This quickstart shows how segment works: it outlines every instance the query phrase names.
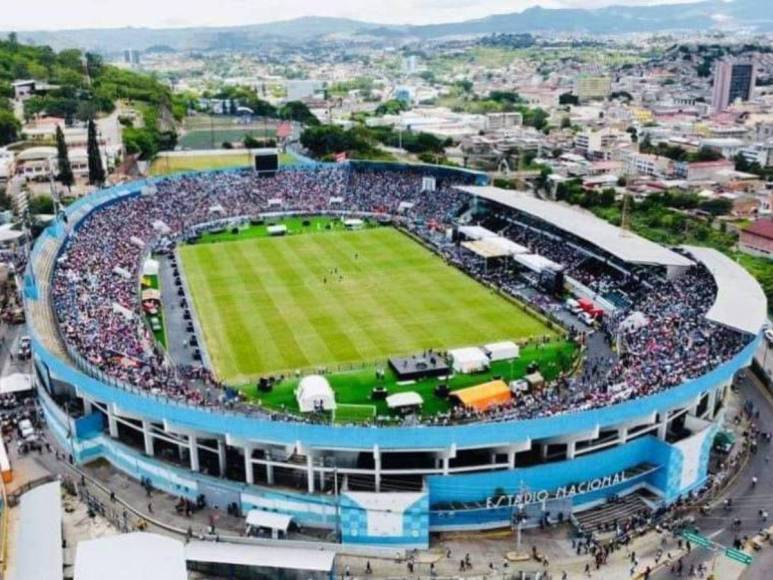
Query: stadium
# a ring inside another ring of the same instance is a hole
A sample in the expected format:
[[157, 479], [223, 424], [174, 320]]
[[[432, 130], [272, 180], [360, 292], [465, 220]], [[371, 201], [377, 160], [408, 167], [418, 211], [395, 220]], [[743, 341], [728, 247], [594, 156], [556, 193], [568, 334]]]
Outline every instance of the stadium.
[[695, 247], [665, 248], [570, 207], [490, 186], [485, 175], [447, 167], [351, 162], [339, 164], [309, 164], [271, 171], [237, 170], [183, 174], [128, 183], [99, 191], [67, 207], [35, 243], [24, 278], [25, 306], [32, 339], [35, 377], [48, 427], [77, 464], [101, 461], [171, 494], [225, 509], [279, 513], [300, 526], [330, 530], [344, 544], [426, 547], [432, 532], [490, 529], [587, 518], [615, 497], [630, 513], [659, 510], [707, 484], [710, 451], [735, 374], [749, 364], [767, 317], [767, 302], [757, 282], [733, 261], [715, 250]]

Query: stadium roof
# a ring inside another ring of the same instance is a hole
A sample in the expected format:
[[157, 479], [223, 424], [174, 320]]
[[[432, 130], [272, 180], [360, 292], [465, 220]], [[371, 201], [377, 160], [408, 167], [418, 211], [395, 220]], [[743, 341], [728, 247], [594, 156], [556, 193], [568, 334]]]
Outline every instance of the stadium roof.
[[686, 267], [694, 264], [688, 258], [630, 232], [625, 232], [588, 212], [557, 203], [538, 199], [521, 192], [516, 192], [491, 186], [459, 186], [458, 189], [530, 215], [595, 245], [606, 252], [628, 263], [639, 264]]
[[19, 528], [14, 557], [17, 578], [43, 580], [61, 580], [63, 575], [62, 523], [61, 491], [59, 482], [55, 481], [40, 486], [22, 495], [20, 503]]
[[757, 335], [767, 320], [767, 299], [757, 280], [735, 261], [718, 251], [711, 248], [692, 246], [683, 246], [687, 251], [707, 268], [714, 278], [718, 289], [715, 302], [706, 314], [707, 319], [741, 331]]
[[188, 576], [186, 567], [183, 543], [172, 538], [152, 533], [135, 532], [115, 536], [83, 541], [77, 545], [74, 580], [100, 580], [107, 578], [114, 580], [134, 580], [140, 578], [144, 580], [186, 580]]

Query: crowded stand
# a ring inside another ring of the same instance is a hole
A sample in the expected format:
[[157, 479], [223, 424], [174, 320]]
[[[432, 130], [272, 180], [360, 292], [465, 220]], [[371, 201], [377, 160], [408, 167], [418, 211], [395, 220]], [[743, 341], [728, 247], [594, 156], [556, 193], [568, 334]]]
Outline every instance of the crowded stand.
[[[91, 366], [124, 384], [195, 405], [231, 405], [255, 414], [262, 410], [233, 401], [205, 368], [175, 368], [144, 324], [137, 323], [141, 310], [138, 281], [143, 261], [153, 249], [168, 248], [194, 235], [205, 225], [226, 220], [244, 220], [275, 211], [315, 214], [345, 211], [350, 214], [385, 216], [423, 238], [451, 263], [476, 278], [509, 294], [518, 295], [518, 275], [509, 268], [484, 269], [474, 255], [442, 235], [471, 207], [469, 194], [452, 188], [463, 183], [464, 175], [438, 176], [433, 188], [424, 188], [425, 170], [390, 171], [343, 166], [305, 170], [284, 170], [271, 177], [259, 177], [249, 171], [241, 171], [173, 177], [156, 182], [155, 191], [131, 196], [97, 209], [72, 230], [55, 266], [52, 288], [53, 306], [64, 342]], [[569, 411], [594, 408], [648, 395], [700, 376], [737, 354], [752, 338], [705, 319], [717, 292], [712, 276], [703, 266], [695, 266], [675, 280], [667, 280], [656, 270], [626, 274], [562, 239], [559, 233], [499, 221], [488, 225], [505, 237], [565, 267], [566, 274], [598, 293], [620, 292], [627, 297], [627, 306], [607, 315], [599, 325], [609, 344], [617, 345], [616, 356], [587, 356], [583, 371], [573, 376], [562, 376], [546, 389], [521, 395], [509, 402], [480, 413], [460, 406], [447, 413], [422, 419], [429, 424], [551, 416]], [[298, 417], [271, 413], [268, 417], [303, 421]], [[642, 324], [629, 324], [634, 313]]]

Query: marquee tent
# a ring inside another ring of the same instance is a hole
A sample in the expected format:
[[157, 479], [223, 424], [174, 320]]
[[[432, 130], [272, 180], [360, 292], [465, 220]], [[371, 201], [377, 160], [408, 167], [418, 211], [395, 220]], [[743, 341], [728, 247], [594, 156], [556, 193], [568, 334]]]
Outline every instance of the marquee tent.
[[279, 236], [287, 234], [287, 226], [283, 224], [279, 225], [271, 225], [267, 227], [267, 232], [272, 236]]
[[481, 411], [485, 410], [492, 406], [505, 403], [511, 400], [511, 392], [507, 384], [502, 379], [489, 382], [452, 392], [451, 396], [458, 400], [462, 405]]
[[148, 259], [144, 262], [143, 269], [143, 276], [157, 276], [159, 272], [159, 261], [152, 259]]
[[311, 412], [317, 410], [320, 406], [326, 411], [335, 409], [336, 405], [334, 392], [325, 378], [319, 375], [312, 375], [303, 378], [295, 392], [299, 408], [303, 412]]
[[32, 389], [32, 382], [30, 374], [22, 373], [13, 373], [4, 377], [0, 378], [0, 394], [8, 394], [29, 391]]
[[480, 347], [467, 347], [449, 351], [449, 355], [452, 361], [452, 368], [457, 372], [467, 374], [482, 371], [489, 367], [489, 359], [485, 352]]
[[171, 231], [170, 227], [166, 223], [161, 220], [155, 220], [152, 224], [152, 229], [162, 235], [168, 235]]
[[409, 407], [420, 407], [423, 403], [423, 398], [417, 393], [412, 391], [410, 392], [404, 392], [391, 395], [386, 398], [386, 403], [389, 409], [395, 409]]
[[257, 509], [251, 509], [246, 516], [246, 525], [252, 528], [263, 528], [270, 529], [273, 538], [277, 538], [279, 533], [287, 534], [288, 529], [292, 520], [292, 516], [285, 514], [278, 513]]
[[511, 341], [503, 341], [484, 345], [483, 348], [492, 362], [504, 360], [509, 360], [518, 358], [520, 353], [518, 345]]

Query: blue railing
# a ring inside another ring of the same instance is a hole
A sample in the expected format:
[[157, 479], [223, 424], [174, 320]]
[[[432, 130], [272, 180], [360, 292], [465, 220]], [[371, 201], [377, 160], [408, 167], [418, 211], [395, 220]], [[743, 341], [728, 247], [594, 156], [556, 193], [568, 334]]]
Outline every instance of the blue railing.
[[[564, 436], [575, 432], [613, 425], [643, 417], [655, 412], [690, 404], [699, 396], [730, 380], [737, 371], [749, 364], [757, 345], [759, 337], [730, 360], [703, 376], [656, 394], [598, 409], [568, 413], [553, 417], [451, 426], [415, 426], [385, 427], [317, 425], [288, 421], [272, 421], [262, 414], [258, 417], [217, 408], [195, 407], [122, 384], [103, 373], [89, 374], [62, 360], [47, 350], [32, 323], [30, 329], [34, 352], [56, 378], [76, 386], [84, 394], [94, 399], [117, 404], [123, 411], [158, 421], [166, 420], [203, 431], [230, 434], [234, 437], [292, 445], [299, 441], [314, 447], [367, 449], [377, 445], [382, 449], [424, 449], [447, 448], [453, 444], [465, 447], [502, 445], [532, 439]], [[69, 216], [85, 210], [81, 219], [103, 204], [128, 195], [135, 195], [144, 187], [163, 178], [156, 178], [122, 185], [98, 192], [71, 205], [67, 210]], [[36, 281], [29, 270], [25, 285], [25, 295], [28, 300], [36, 300]], [[74, 349], [68, 348], [69, 354], [79, 366], [92, 372], [91, 367]], [[40, 247], [39, 241], [32, 253], [29, 269]], [[58, 239], [63, 238], [63, 232], [54, 229], [50, 232]]]

